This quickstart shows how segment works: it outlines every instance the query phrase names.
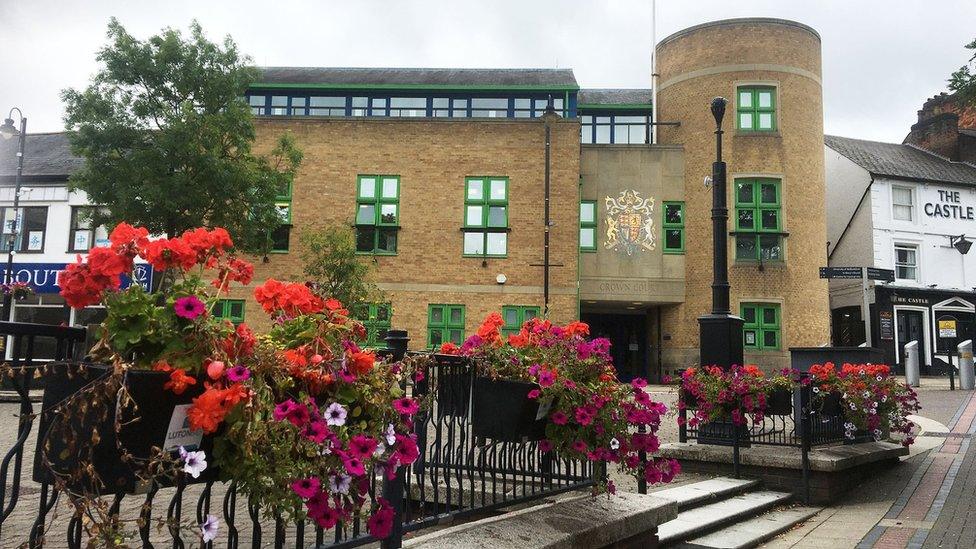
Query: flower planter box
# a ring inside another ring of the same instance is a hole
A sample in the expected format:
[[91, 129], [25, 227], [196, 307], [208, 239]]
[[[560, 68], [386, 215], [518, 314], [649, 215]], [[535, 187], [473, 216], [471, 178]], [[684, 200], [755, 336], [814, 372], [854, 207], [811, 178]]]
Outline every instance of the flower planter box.
[[842, 416], [844, 413], [844, 408], [841, 394], [836, 392], [832, 392], [824, 394], [822, 392], [818, 403], [814, 402], [814, 410], [825, 416]]
[[775, 389], [767, 396], [767, 404], [766, 415], [788, 415], [793, 416], [794, 408], [793, 392], [786, 389]]
[[710, 421], [700, 425], [698, 429], [697, 442], [700, 444], [727, 446], [734, 446], [734, 437], [738, 437], [738, 443], [739, 447], [747, 447], [751, 446], [749, 432], [746, 425], [742, 425], [736, 424], [731, 421]]
[[468, 416], [471, 399], [472, 375], [467, 367], [467, 360], [461, 357], [449, 355], [437, 355], [437, 377], [436, 382], [437, 400], [437, 418], [448, 416], [463, 418]]
[[541, 410], [539, 401], [527, 397], [530, 391], [538, 388], [537, 384], [522, 381], [494, 380], [484, 377], [475, 377], [472, 392], [471, 422], [474, 436], [509, 442], [542, 440], [545, 436], [546, 417], [550, 406], [544, 406]]
[[[123, 491], [131, 493], [139, 489], [139, 478], [147, 462], [153, 455], [153, 447], [175, 450], [174, 446], [185, 445], [189, 449], [203, 450], [212, 461], [214, 436], [201, 436], [190, 431], [185, 418], [186, 409], [204, 389], [202, 383], [188, 387], [182, 395], [176, 395], [162, 387], [170, 377], [163, 372], [141, 371], [127, 371], [122, 382], [135, 406], [116, 406], [118, 400], [98, 384], [92, 386], [97, 393], [59, 407], [63, 402], [93, 383], [104, 380], [111, 375], [111, 367], [97, 364], [62, 363], [49, 366], [43, 400], [33, 475], [36, 482], [53, 482], [56, 473], [61, 478], [71, 477], [69, 483], [107, 493]], [[99, 488], [92, 483], [94, 479], [79, 469], [79, 457], [90, 453], [94, 471], [105, 486]], [[186, 484], [217, 479], [217, 467], [209, 467], [199, 478], [185, 477]]]
[[855, 430], [853, 438], [844, 437], [844, 444], [847, 445], [858, 444], [875, 441], [873, 435], [869, 431], [863, 430]]

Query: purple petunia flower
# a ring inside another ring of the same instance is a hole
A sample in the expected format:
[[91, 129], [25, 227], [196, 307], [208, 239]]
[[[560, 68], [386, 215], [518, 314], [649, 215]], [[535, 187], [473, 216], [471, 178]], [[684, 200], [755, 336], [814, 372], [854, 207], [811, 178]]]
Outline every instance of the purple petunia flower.
[[180, 446], [179, 451], [180, 456], [184, 463], [183, 471], [189, 474], [194, 478], [198, 478], [203, 471], [207, 469], [206, 455], [204, 451], [187, 451], [184, 447]]
[[206, 308], [203, 302], [196, 295], [192, 295], [177, 299], [174, 304], [175, 312], [177, 316], [190, 320], [194, 320], [205, 312]]
[[201, 533], [204, 544], [212, 541], [216, 538], [219, 527], [219, 519], [214, 515], [208, 514], [205, 521], [201, 525]]
[[239, 382], [248, 380], [250, 377], [250, 370], [242, 365], [237, 365], [227, 370], [226, 375], [228, 379], [232, 382]]
[[345, 424], [347, 415], [346, 409], [340, 403], [333, 403], [329, 405], [324, 414], [327, 424], [331, 426], [341, 426]]

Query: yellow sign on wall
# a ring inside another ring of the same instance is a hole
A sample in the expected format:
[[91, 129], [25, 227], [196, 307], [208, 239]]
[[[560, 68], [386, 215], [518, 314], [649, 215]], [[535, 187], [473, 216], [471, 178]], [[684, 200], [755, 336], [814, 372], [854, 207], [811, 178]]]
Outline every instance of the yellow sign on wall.
[[939, 320], [938, 323], [939, 338], [957, 338], [957, 325], [956, 320]]

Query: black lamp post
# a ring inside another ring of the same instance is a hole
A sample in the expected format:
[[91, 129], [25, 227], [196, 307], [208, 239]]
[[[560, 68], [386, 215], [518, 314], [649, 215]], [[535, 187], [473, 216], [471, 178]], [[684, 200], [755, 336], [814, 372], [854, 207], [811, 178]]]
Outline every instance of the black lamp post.
[[722, 158], [722, 122], [725, 112], [727, 100], [719, 96], [711, 101], [711, 110], [716, 122], [716, 159], [712, 168], [712, 191], [713, 259], [712, 308], [711, 314], [699, 316], [700, 334], [700, 365], [705, 366], [715, 365], [726, 369], [733, 365], [743, 365], [743, 319], [730, 313], [730, 285], [728, 280], [727, 227], [728, 214], [727, 199], [726, 165]]
[[[14, 215], [13, 232], [9, 247], [5, 272], [3, 282], [8, 283], [13, 281], [13, 261], [20, 230], [19, 202], [21, 187], [21, 180], [23, 168], [27, 120], [19, 108], [13, 107], [9, 112], [8, 116], [0, 127], [0, 134], [5, 140], [19, 135], [18, 164], [15, 179], [13, 206]], [[12, 292], [5, 292], [3, 299], [2, 321], [12, 321]], [[15, 110], [20, 118], [20, 129], [15, 128], [12, 117]]]

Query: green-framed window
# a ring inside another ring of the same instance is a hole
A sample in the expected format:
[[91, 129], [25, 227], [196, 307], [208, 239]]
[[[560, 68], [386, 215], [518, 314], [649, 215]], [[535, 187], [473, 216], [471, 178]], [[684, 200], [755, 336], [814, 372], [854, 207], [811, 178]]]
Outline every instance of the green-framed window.
[[737, 90], [736, 109], [737, 113], [736, 126], [738, 130], [748, 132], [763, 132], [776, 131], [777, 127], [776, 104], [776, 89], [772, 86], [739, 86]]
[[229, 320], [236, 325], [244, 322], [245, 312], [245, 301], [241, 299], [220, 299], [215, 303], [211, 312], [213, 316], [217, 318]]
[[663, 203], [662, 224], [662, 228], [664, 236], [663, 241], [663, 253], [668, 254], [683, 254], [685, 250], [685, 203], [678, 201], [667, 201]]
[[779, 350], [781, 346], [781, 316], [779, 304], [767, 303], [741, 303], [740, 308], [740, 314], [744, 321], [743, 332], [743, 341], [744, 349], [756, 351], [771, 350]]
[[580, 250], [584, 252], [595, 252], [597, 249], [596, 239], [597, 227], [597, 214], [596, 201], [590, 200], [584, 200], [580, 202], [580, 218], [579, 241]]
[[289, 251], [290, 245], [290, 233], [292, 226], [292, 186], [291, 182], [287, 182], [280, 189], [275, 199], [275, 204], [278, 214], [281, 219], [281, 225], [269, 234], [269, 248], [272, 253], [285, 253]]
[[430, 304], [428, 308], [428, 323], [427, 327], [428, 347], [436, 349], [442, 344], [449, 341], [459, 345], [463, 342], [465, 325], [464, 321], [465, 311], [464, 305], [452, 304]]
[[504, 322], [501, 332], [505, 336], [519, 332], [523, 323], [529, 320], [540, 316], [540, 308], [536, 306], [507, 305], [502, 307], [502, 315]]
[[356, 232], [356, 248], [358, 253], [382, 254], [389, 255], [396, 254], [399, 223], [400, 176], [395, 175], [359, 175], [357, 179], [357, 207], [355, 220]]
[[367, 335], [367, 339], [366, 346], [374, 348], [386, 346], [385, 338], [391, 327], [392, 308], [389, 303], [363, 303], [356, 306], [354, 309], [355, 318], [361, 322], [366, 329]]
[[735, 216], [736, 260], [782, 261], [783, 257], [782, 247], [783, 231], [781, 183], [778, 179], [759, 178], [735, 179]]
[[465, 184], [463, 230], [463, 255], [481, 257], [485, 256], [504, 257], [507, 253], [507, 239], [509, 228], [508, 206], [509, 196], [509, 181], [508, 177], [485, 176], [483, 177], [466, 177]]

